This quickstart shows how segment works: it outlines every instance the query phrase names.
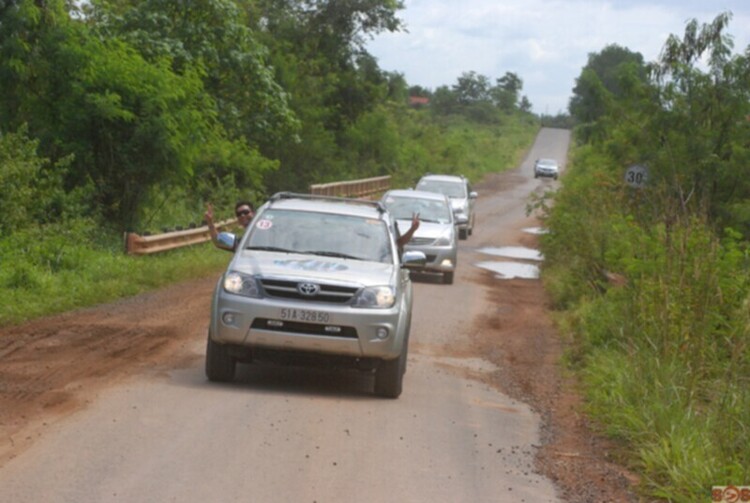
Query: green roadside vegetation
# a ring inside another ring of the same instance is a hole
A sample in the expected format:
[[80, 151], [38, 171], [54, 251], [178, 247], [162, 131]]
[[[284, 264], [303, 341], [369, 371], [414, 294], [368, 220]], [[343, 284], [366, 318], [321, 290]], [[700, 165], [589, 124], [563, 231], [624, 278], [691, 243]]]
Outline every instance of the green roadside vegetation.
[[[546, 258], [543, 280], [558, 310], [557, 317], [568, 342], [567, 363], [582, 379], [590, 413], [603, 432], [618, 441], [620, 459], [640, 477], [639, 489], [645, 500], [661, 499], [677, 502], [711, 501], [711, 486], [746, 485], [750, 479], [750, 300], [750, 48], [734, 54], [727, 31], [731, 16], [723, 13], [710, 23], [688, 22], [684, 36], [670, 36], [658, 61], [646, 64], [640, 55], [614, 45], [592, 55], [577, 82], [570, 109], [578, 124], [575, 133], [577, 140], [562, 189], [553, 195], [554, 206], [544, 197], [535, 202], [546, 210], [544, 218], [550, 233], [542, 237], [542, 250]], [[626, 184], [625, 172], [633, 164], [647, 167], [649, 175], [646, 183], [636, 188]]]
[[[220, 273], [230, 255], [216, 249], [209, 243], [149, 256], [128, 256], [124, 253], [123, 236], [112, 228], [94, 221], [69, 215], [62, 223], [42, 223], [20, 220], [23, 225], [7, 235], [0, 237], [0, 297], [0, 326], [18, 323], [38, 317], [105, 302], [140, 293], [180, 281]], [[509, 118], [504, 124], [477, 124], [458, 116], [434, 120], [428, 111], [416, 111], [401, 107], [398, 134], [403, 136], [399, 142], [414, 162], [392, 173], [394, 187], [411, 186], [425, 171], [460, 172], [477, 181], [483, 174], [510, 169], [516, 166], [532, 143], [538, 129], [535, 121], [523, 116]], [[202, 218], [203, 208], [199, 201], [188, 204], [174, 196], [166, 215], [159, 215], [159, 224], [179, 222], [186, 225]], [[14, 207], [0, 208], [8, 213], [26, 208], [16, 198]], [[46, 199], [29, 194], [28, 208]], [[19, 141], [12, 134], [0, 139], [0, 152], [8, 140]], [[12, 182], [0, 179], [0, 191]], [[242, 197], [241, 190], [231, 196]], [[161, 232], [156, 225], [153, 232]]]
[[[245, 0], [212, 0], [184, 5], [168, 0], [96, 0], [85, 2], [19, 0], [0, 5], [0, 299], [0, 326], [120, 298], [188, 278], [218, 273], [229, 257], [208, 244], [148, 257], [124, 256], [123, 232], [154, 233], [200, 225], [207, 201], [214, 204], [217, 219], [230, 218], [235, 201], [249, 199], [257, 205], [278, 190], [307, 192], [310, 184], [391, 175], [394, 187], [409, 186], [426, 171], [462, 173], [476, 181], [484, 174], [514, 167], [532, 142], [540, 124], [522, 93], [522, 80], [510, 71], [494, 81], [470, 71], [458, 77], [456, 83], [433, 90], [408, 85], [401, 74], [382, 71], [364, 47], [367, 37], [403, 28], [398, 16], [402, 1], [376, 0], [368, 2]], [[427, 99], [429, 105], [410, 106], [411, 95]]]

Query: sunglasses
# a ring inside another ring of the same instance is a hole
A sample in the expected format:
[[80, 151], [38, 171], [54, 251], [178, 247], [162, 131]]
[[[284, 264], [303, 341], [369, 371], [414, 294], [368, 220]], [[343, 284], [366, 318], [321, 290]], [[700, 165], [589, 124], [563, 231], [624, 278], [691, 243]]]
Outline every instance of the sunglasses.
[[250, 215], [252, 213], [251, 210], [243, 210], [236, 213], [236, 215], [237, 217]]

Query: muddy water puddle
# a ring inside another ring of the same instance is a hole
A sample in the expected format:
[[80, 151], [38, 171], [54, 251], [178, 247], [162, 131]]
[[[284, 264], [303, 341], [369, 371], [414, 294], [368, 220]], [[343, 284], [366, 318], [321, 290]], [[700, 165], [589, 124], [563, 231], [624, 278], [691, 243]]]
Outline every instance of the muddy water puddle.
[[530, 234], [539, 235], [546, 234], [549, 232], [547, 229], [539, 227], [528, 227], [530, 228], [526, 228], [522, 229], [522, 231]]
[[489, 270], [495, 273], [497, 278], [502, 279], [512, 279], [516, 278], [525, 279], [539, 279], [539, 267], [532, 264], [528, 264], [512, 262], [479, 262], [475, 266]]
[[529, 248], [514, 246], [510, 246], [506, 247], [487, 247], [479, 249], [479, 252], [491, 255], [519, 259], [539, 261], [543, 260], [542, 254], [537, 250]]

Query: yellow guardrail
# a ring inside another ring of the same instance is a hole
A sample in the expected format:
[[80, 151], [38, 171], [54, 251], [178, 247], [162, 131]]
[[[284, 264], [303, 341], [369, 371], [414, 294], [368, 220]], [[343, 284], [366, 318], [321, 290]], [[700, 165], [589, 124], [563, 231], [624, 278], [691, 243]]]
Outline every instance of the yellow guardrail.
[[[211, 240], [207, 225], [197, 228], [178, 231], [174, 231], [156, 235], [140, 235], [132, 232], [125, 234], [125, 250], [128, 255], [147, 255], [175, 249], [190, 245], [202, 243]], [[390, 188], [391, 176], [382, 176], [365, 179], [310, 185], [310, 193], [316, 195], [362, 198], [377, 195], [386, 191]], [[237, 225], [237, 219], [229, 219], [215, 224], [217, 231]]]
[[390, 188], [391, 176], [385, 176], [363, 179], [339, 182], [334, 182], [323, 184], [310, 185], [309, 189], [311, 194], [332, 196], [349, 197], [363, 197], [376, 195], [386, 191]]
[[[207, 225], [198, 228], [179, 231], [174, 231], [156, 235], [146, 235], [142, 236], [135, 233], [126, 233], [125, 238], [125, 245], [126, 253], [130, 255], [146, 255], [174, 249], [182, 247], [205, 242], [211, 239]], [[229, 219], [215, 224], [217, 231], [236, 225], [237, 225], [237, 219]]]

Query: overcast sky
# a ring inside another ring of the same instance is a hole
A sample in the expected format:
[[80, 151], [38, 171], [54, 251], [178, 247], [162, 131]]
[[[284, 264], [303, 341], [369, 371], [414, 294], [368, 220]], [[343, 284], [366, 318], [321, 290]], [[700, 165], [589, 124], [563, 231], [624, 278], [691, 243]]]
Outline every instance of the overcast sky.
[[516, 73], [523, 81], [523, 92], [532, 103], [534, 112], [552, 114], [565, 111], [577, 78], [591, 53], [600, 52], [606, 45], [615, 43], [643, 55], [646, 62], [656, 61], [668, 36], [674, 34], [682, 37], [687, 20], [695, 18], [701, 23], [709, 23], [721, 12], [730, 11], [734, 14], [727, 32], [734, 36], [735, 53], [742, 53], [750, 43], [750, 0], [505, 0], [405, 0], [406, 9], [398, 11], [409, 32], [378, 35], [368, 46], [368, 51], [377, 58], [381, 69], [402, 73], [410, 85], [419, 85], [433, 90], [442, 85], [452, 86], [463, 72], [473, 71], [488, 77], [493, 84], [508, 71]]

